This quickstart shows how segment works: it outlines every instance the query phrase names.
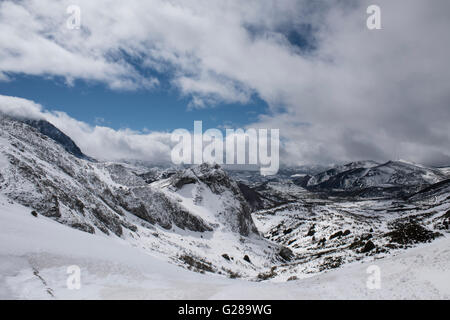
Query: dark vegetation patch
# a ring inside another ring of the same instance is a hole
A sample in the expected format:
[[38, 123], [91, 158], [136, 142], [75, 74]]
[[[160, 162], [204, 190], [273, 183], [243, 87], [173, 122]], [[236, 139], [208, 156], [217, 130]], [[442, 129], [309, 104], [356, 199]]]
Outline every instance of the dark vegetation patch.
[[187, 255], [183, 255], [179, 257], [181, 261], [188, 265], [188, 269], [194, 271], [201, 273], [208, 272], [215, 273], [215, 269], [213, 268], [211, 263], [199, 258], [194, 257]]
[[450, 211], [449, 209], [446, 213], [436, 219], [435, 218], [436, 225], [435, 223], [434, 228], [440, 230], [444, 230], [448, 232], [449, 229], [450, 231]]
[[234, 271], [227, 269], [223, 268], [221, 269], [228, 273], [230, 279], [234, 279], [241, 278], [241, 274], [238, 272], [232, 272]]
[[78, 230], [92, 234], [96, 233], [94, 227], [86, 223], [80, 223], [76, 222], [74, 223], [70, 223], [69, 226]]
[[443, 236], [438, 232], [432, 232], [416, 222], [411, 221], [404, 223], [398, 223], [394, 224], [394, 230], [385, 234], [385, 238], [386, 237], [390, 238], [390, 242], [404, 245], [430, 242], [438, 237]]
[[262, 281], [267, 280], [268, 280], [275, 277], [278, 274], [274, 271], [276, 270], [276, 266], [273, 266], [270, 271], [265, 273], [262, 273], [258, 274], [258, 279]]
[[343, 260], [342, 257], [338, 256], [339, 257], [327, 257], [325, 258], [323, 263], [319, 266], [319, 270], [322, 271], [330, 269], [334, 269], [339, 267], [343, 264]]

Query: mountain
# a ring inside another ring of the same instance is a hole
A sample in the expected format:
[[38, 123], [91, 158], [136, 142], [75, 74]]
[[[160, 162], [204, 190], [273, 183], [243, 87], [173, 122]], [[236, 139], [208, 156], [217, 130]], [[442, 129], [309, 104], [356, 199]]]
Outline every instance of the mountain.
[[[84, 155], [72, 140], [49, 123], [28, 121], [0, 116], [0, 197], [5, 205], [20, 206], [29, 212], [29, 218], [50, 221], [128, 246], [137, 248], [147, 255], [193, 271], [258, 281], [284, 281], [304, 278], [357, 261], [371, 261], [392, 256], [406, 249], [441, 238], [450, 231], [450, 206], [448, 178], [445, 170], [425, 167], [400, 161], [379, 164], [371, 161], [352, 163], [319, 173], [305, 174], [289, 170], [277, 177], [252, 178], [249, 172], [234, 175], [216, 165], [203, 164], [186, 168], [152, 168], [136, 163], [103, 162], [95, 161]], [[392, 187], [406, 192], [402, 198], [391, 192]], [[308, 178], [308, 183], [302, 186], [298, 184], [298, 178]]]
[[[341, 267], [351, 262], [385, 258], [396, 254], [400, 251], [425, 243], [431, 242], [450, 232], [450, 187], [447, 170], [438, 168], [430, 168], [401, 161], [392, 161], [382, 164], [371, 161], [349, 163], [311, 176], [293, 176], [290, 181], [265, 180], [259, 184], [247, 179], [244, 194], [257, 204], [253, 217], [258, 228], [266, 238], [290, 249], [294, 256], [289, 265], [277, 266], [273, 272], [263, 275], [265, 279], [280, 280], [293, 279]], [[298, 180], [305, 177], [310, 183], [300, 186]]]
[[[237, 183], [228, 176], [223, 169], [216, 165], [212, 166], [205, 163], [205, 164], [184, 170], [171, 176], [167, 179], [163, 179], [151, 185], [159, 188], [169, 197], [176, 197], [186, 207], [194, 210], [200, 212], [198, 206], [204, 208], [203, 217], [212, 224], [221, 224], [224, 226], [228, 226], [231, 232], [236, 232], [245, 236], [258, 233], [251, 216], [251, 210]], [[214, 212], [214, 216], [210, 215]]]
[[300, 177], [314, 175], [324, 171], [326, 167], [318, 165], [312, 165], [308, 166], [304, 165], [305, 166], [294, 166], [296, 167], [281, 166], [276, 175], [268, 176], [264, 176], [259, 174], [259, 168], [255, 168], [255, 170], [246, 170], [230, 169], [233, 167], [224, 167], [227, 173], [234, 179], [239, 182], [243, 182], [248, 185], [258, 184], [268, 182], [279, 182], [283, 183], [297, 177]]
[[[254, 224], [250, 208], [238, 186], [223, 170], [216, 166], [204, 165], [172, 172], [165, 171], [150, 180], [147, 169], [122, 163], [95, 162], [86, 157], [79, 157], [79, 148], [48, 123], [39, 122], [39, 128], [32, 122], [3, 117], [0, 120], [0, 193], [13, 201], [29, 208], [35, 215], [47, 217], [67, 226], [93, 234], [101, 234], [122, 239], [134, 246], [138, 246], [150, 254], [182, 266], [201, 272], [220, 273], [235, 277], [256, 277], [259, 271], [268, 268], [270, 264], [285, 260], [285, 249], [261, 237]], [[52, 136], [44, 135], [42, 131]]]
[[350, 195], [368, 197], [380, 197], [403, 196], [417, 191], [426, 186], [447, 179], [448, 175], [445, 171], [438, 168], [431, 168], [403, 161], [391, 161], [381, 164], [371, 161], [365, 161], [361, 162], [354, 162], [328, 170], [319, 174], [298, 179], [294, 181], [297, 185], [307, 188], [308, 190], [340, 192], [341, 195]]
[[319, 185], [338, 175], [342, 173], [348, 172], [357, 169], [362, 169], [371, 168], [379, 165], [379, 163], [372, 161], [356, 161], [358, 162], [353, 162], [343, 165], [337, 166], [312, 176], [310, 178], [307, 182], [307, 186]]
[[22, 119], [22, 121], [27, 124], [36, 129], [42, 134], [52, 139], [57, 143], [61, 145], [66, 151], [77, 157], [81, 159], [91, 159], [82, 153], [79, 147], [74, 143], [72, 139], [57, 128], [49, 122], [45, 120]]

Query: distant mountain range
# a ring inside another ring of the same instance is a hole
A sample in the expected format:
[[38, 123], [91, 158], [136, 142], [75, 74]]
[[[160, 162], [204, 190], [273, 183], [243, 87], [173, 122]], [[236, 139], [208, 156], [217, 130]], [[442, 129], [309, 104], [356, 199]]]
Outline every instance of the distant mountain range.
[[380, 164], [373, 161], [364, 161], [354, 162], [341, 166], [336, 167], [315, 175], [308, 175], [295, 179], [294, 183], [309, 190], [334, 192], [344, 194], [368, 197], [378, 197], [406, 196], [411, 193], [416, 192], [420, 189], [448, 178], [448, 171], [444, 168], [430, 168], [400, 160], [401, 161], [390, 161]]

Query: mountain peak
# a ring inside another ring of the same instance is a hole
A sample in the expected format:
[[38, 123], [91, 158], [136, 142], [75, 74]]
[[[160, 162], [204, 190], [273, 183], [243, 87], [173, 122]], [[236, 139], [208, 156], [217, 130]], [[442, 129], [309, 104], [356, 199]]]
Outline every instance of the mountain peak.
[[17, 119], [20, 121], [38, 130], [42, 134], [50, 138], [56, 142], [64, 148], [68, 152], [78, 158], [88, 160], [93, 160], [85, 155], [72, 139], [52, 124], [46, 120], [40, 119]]

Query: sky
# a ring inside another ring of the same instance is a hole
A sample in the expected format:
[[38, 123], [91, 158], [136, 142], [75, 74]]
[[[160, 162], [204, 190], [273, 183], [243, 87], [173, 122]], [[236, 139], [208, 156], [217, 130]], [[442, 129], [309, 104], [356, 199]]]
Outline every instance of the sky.
[[[169, 136], [171, 131], [178, 128], [192, 130], [194, 120], [202, 120], [205, 128], [280, 128], [282, 163], [288, 165], [327, 164], [368, 159], [382, 161], [401, 159], [431, 165], [450, 165], [450, 63], [450, 44], [448, 40], [450, 3], [446, 0], [379, 0], [375, 1], [337, 0], [282, 0], [212, 1], [208, 0], [88, 1], [21, 0], [0, 2], [0, 111], [35, 113], [49, 120], [74, 139], [84, 152], [96, 158], [114, 160], [128, 158], [152, 161], [168, 161], [171, 146]], [[366, 25], [367, 7], [376, 3], [381, 9], [381, 30], [369, 30]], [[67, 9], [71, 4], [80, 7], [80, 29], [71, 29], [66, 26], [74, 21]]]
[[135, 130], [171, 131], [177, 128], [189, 128], [193, 126], [193, 122], [200, 119], [204, 122], [205, 126], [214, 128], [226, 125], [241, 127], [250, 122], [257, 120], [257, 115], [263, 113], [267, 110], [267, 104], [256, 97], [251, 101], [245, 104], [237, 103], [225, 103], [209, 108], [189, 108], [190, 98], [181, 96], [176, 90], [169, 87], [144, 90], [123, 91], [111, 90], [102, 84], [87, 84], [82, 81], [71, 86], [67, 86], [63, 79], [43, 79], [39, 76], [17, 75], [12, 75], [9, 81], [0, 82], [0, 94], [14, 96], [28, 99], [38, 103], [50, 110], [63, 111], [77, 119], [93, 125], [104, 125], [118, 130], [128, 128]]

